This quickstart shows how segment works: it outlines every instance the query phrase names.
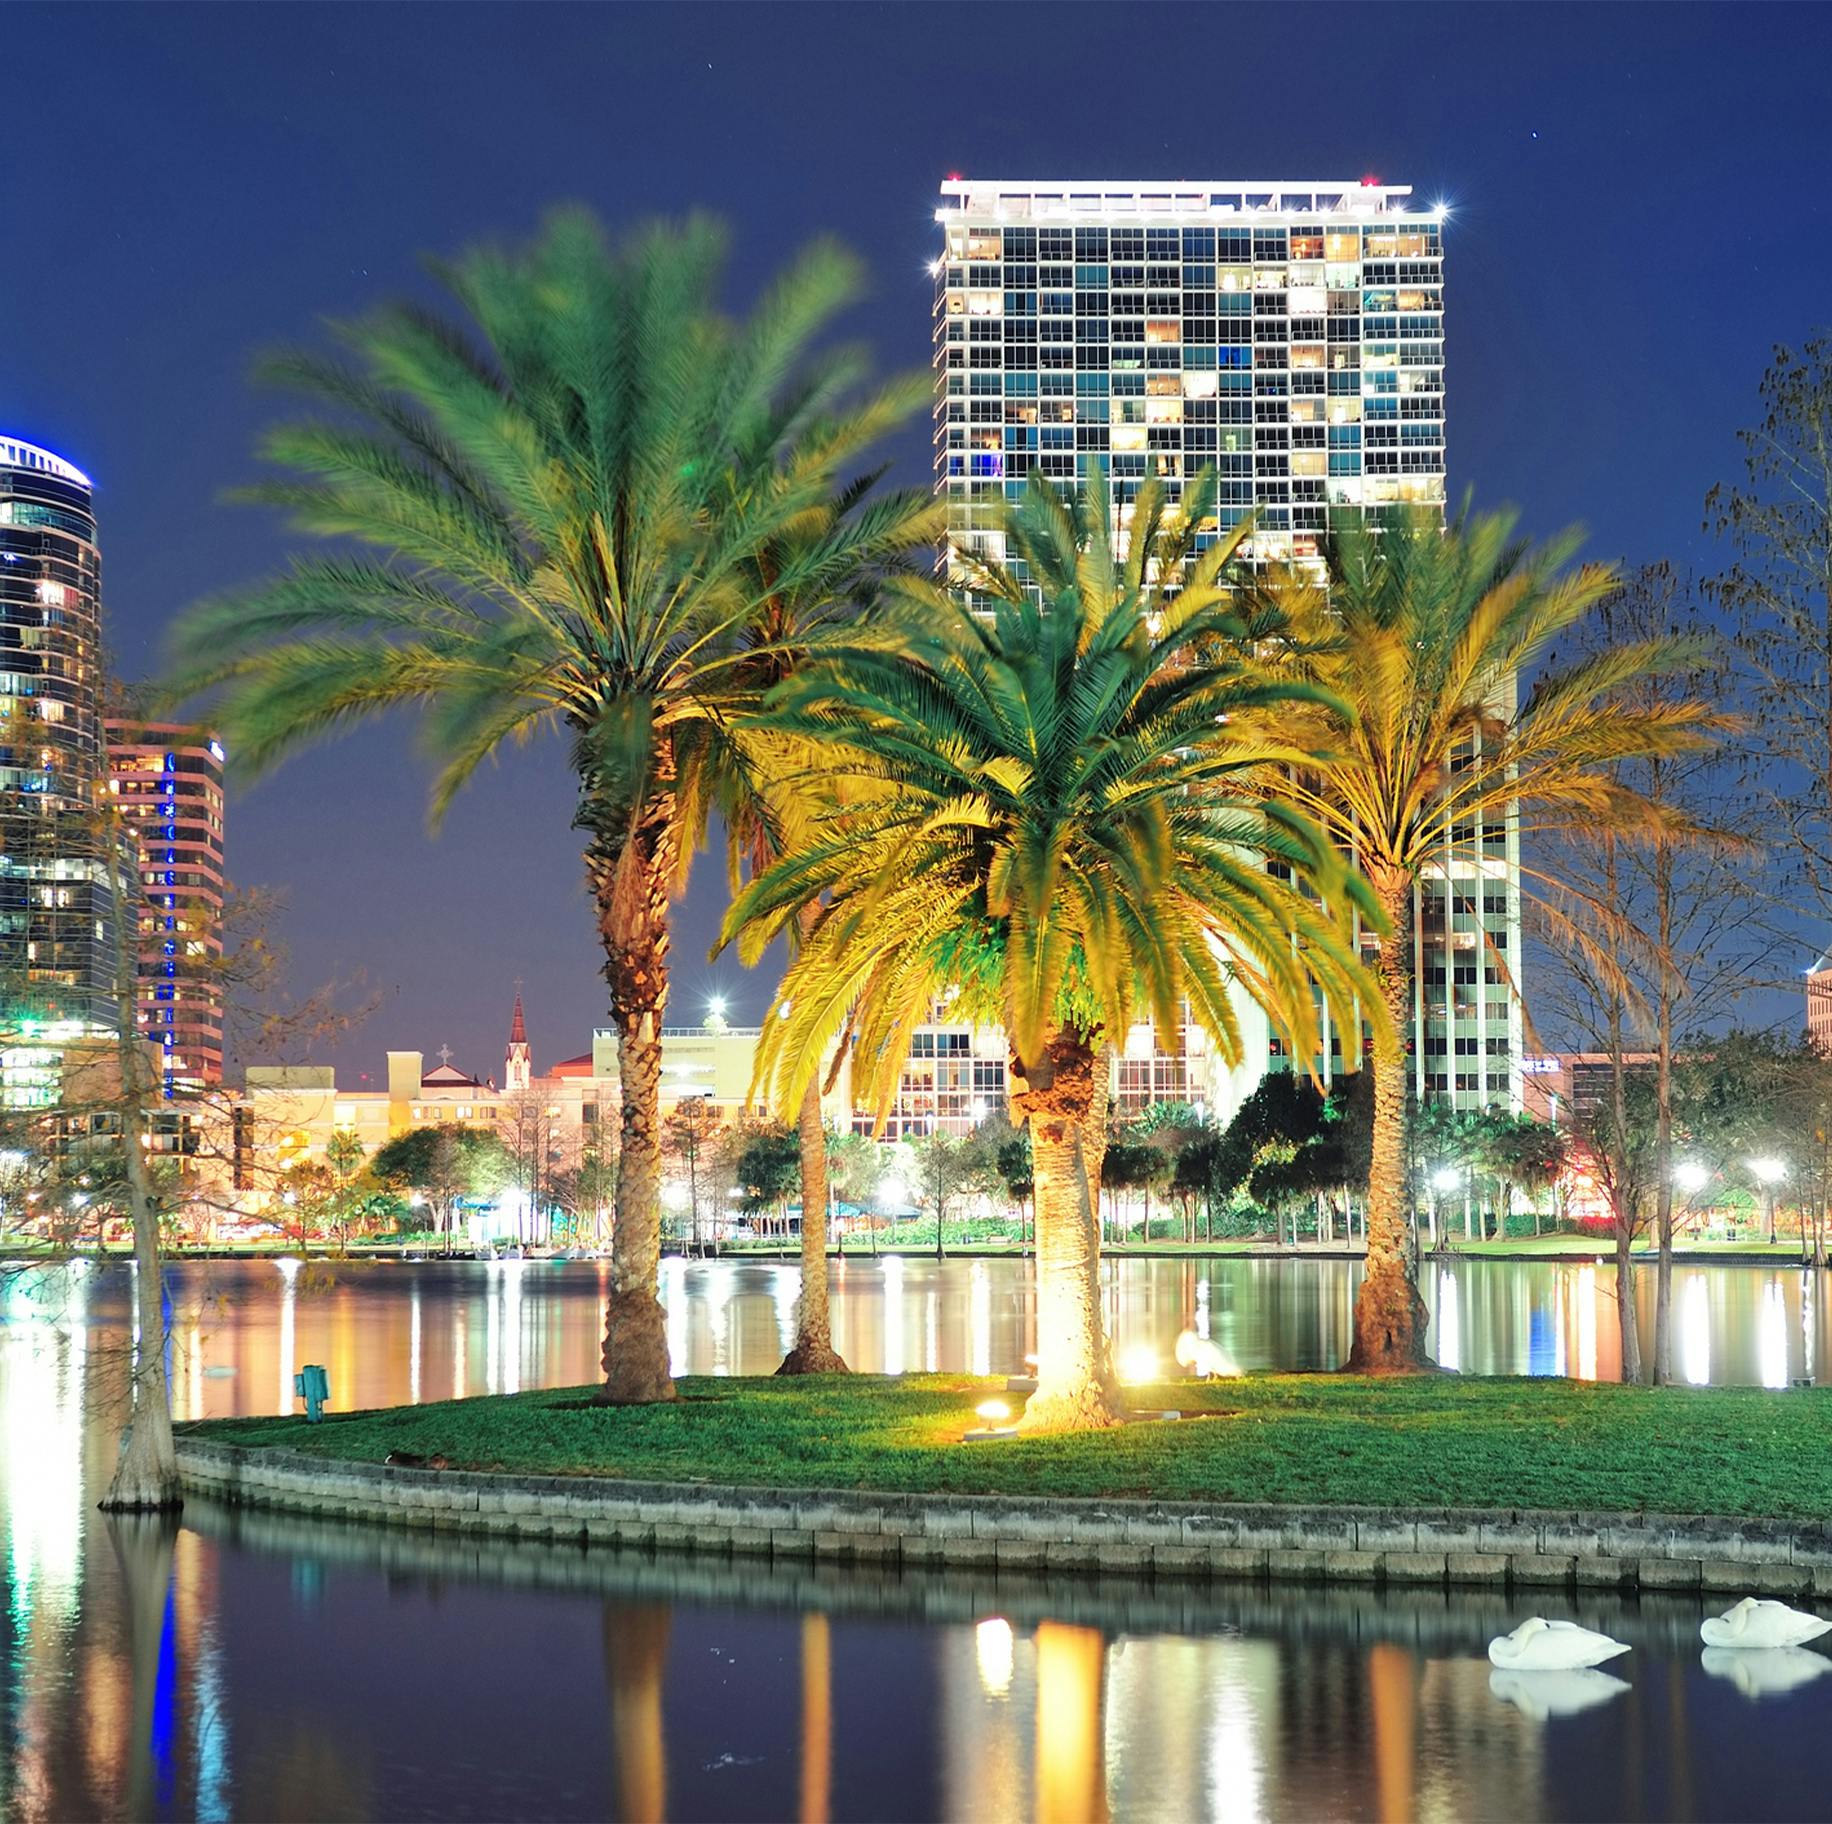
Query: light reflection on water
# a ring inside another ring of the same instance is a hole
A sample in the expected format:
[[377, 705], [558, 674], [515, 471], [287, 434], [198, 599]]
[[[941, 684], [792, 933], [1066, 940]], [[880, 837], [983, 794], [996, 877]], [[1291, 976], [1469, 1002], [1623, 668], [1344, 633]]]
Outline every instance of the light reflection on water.
[[[1832, 1676], [1772, 1697], [1704, 1667], [1696, 1643], [1699, 1603], [1532, 1597], [1529, 1605], [1630, 1639], [1626, 1692], [1586, 1715], [1540, 1721], [1491, 1693], [1482, 1644], [1526, 1611], [1498, 1594], [1032, 1581], [974, 1573], [899, 1576], [433, 1539], [193, 1506], [184, 1529], [102, 1522], [92, 1505], [110, 1463], [132, 1329], [126, 1272], [14, 1275], [0, 1289], [0, 1817], [38, 1822], [78, 1817], [650, 1816], [1078, 1818], [1810, 1815], [1824, 1809], [1812, 1757], [1795, 1750], [1832, 1726]], [[596, 1371], [601, 1274], [595, 1263], [323, 1268], [241, 1263], [172, 1273], [174, 1401], [180, 1414], [270, 1411], [297, 1364], [324, 1362], [338, 1407], [589, 1380]], [[1109, 1269], [1110, 1313], [1121, 1343], [1148, 1341], [1167, 1359], [1177, 1328], [1202, 1328], [1245, 1365], [1326, 1366], [1345, 1339], [1354, 1277], [1341, 1263], [1146, 1261]], [[1012, 1370], [1034, 1345], [1034, 1312], [1017, 1262], [846, 1262], [834, 1307], [841, 1351], [860, 1368]], [[1611, 1274], [1597, 1266], [1450, 1262], [1424, 1276], [1439, 1351], [1468, 1370], [1617, 1371]], [[1681, 1269], [1674, 1295], [1680, 1372], [1775, 1385], [1822, 1369], [1823, 1291], [1794, 1269]], [[775, 1266], [671, 1263], [665, 1275], [669, 1344], [682, 1371], [767, 1371], [782, 1351], [794, 1273]]]
[[[587, 1382], [597, 1377], [603, 1276], [599, 1263], [188, 1263], [170, 1271], [174, 1410], [186, 1419], [245, 1410], [294, 1411], [293, 1374], [307, 1361], [327, 1366], [334, 1410]], [[1193, 1328], [1245, 1369], [1330, 1369], [1347, 1353], [1358, 1265], [1340, 1260], [1110, 1261], [1105, 1268], [1107, 1320], [1118, 1351], [1141, 1344], [1169, 1364], [1178, 1332]], [[1034, 1298], [1026, 1262], [888, 1257], [845, 1261], [834, 1269], [833, 1321], [840, 1354], [861, 1371], [1019, 1373], [1036, 1347]], [[1613, 1381], [1621, 1373], [1613, 1269], [1590, 1262], [1433, 1262], [1420, 1278], [1436, 1356], [1445, 1366], [1476, 1374], [1549, 1374]], [[1789, 1267], [1677, 1267], [1673, 1294], [1676, 1379], [1779, 1388], [1832, 1373], [1823, 1351], [1832, 1278]], [[798, 1272], [789, 1264], [664, 1261], [661, 1286], [671, 1364], [677, 1374], [770, 1373], [791, 1339]], [[60, 1270], [14, 1275], [4, 1295], [13, 1314], [130, 1322], [127, 1273], [111, 1265], [80, 1277]], [[1652, 1362], [1653, 1274], [1636, 1275], [1643, 1361]]]

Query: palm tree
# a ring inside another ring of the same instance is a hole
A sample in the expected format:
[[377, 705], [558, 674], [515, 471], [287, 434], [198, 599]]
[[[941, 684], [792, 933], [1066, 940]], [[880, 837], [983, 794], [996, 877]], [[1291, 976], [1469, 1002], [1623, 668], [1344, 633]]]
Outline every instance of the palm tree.
[[[883, 541], [883, 519], [844, 480], [863, 450], [910, 409], [907, 387], [859, 399], [856, 353], [811, 357], [811, 345], [860, 288], [857, 263], [827, 243], [799, 257], [743, 322], [717, 309], [725, 235], [706, 219], [649, 228], [614, 250], [588, 213], [558, 212], [526, 251], [479, 250], [435, 269], [463, 312], [461, 320], [398, 304], [341, 330], [346, 359], [288, 354], [267, 369], [332, 413], [270, 431], [263, 453], [293, 473], [252, 493], [289, 510], [296, 527], [356, 548], [298, 558], [287, 573], [190, 610], [177, 630], [176, 689], [219, 691], [218, 716], [253, 772], [356, 720], [415, 704], [438, 768], [430, 805], [435, 822], [485, 758], [545, 731], [568, 735], [621, 1070], [621, 1143], [601, 1400], [624, 1403], [673, 1397], [657, 1281], [660, 1240], [659, 1061], [668, 990], [670, 906], [703, 833], [720, 761], [719, 732], [746, 700], [762, 555], [793, 543], [772, 593], [816, 592], [855, 573]], [[797, 538], [814, 514], [821, 534]]]
[[[729, 680], [728, 714], [714, 733], [715, 763], [709, 767], [717, 813], [727, 832], [732, 891], [777, 860], [825, 794], [825, 787], [810, 794], [811, 772], [806, 744], [789, 742], [763, 724], [757, 715], [772, 690], [829, 643], [856, 640], [855, 627], [887, 575], [897, 572], [913, 548], [933, 542], [943, 532], [946, 508], [927, 490], [902, 491], [869, 503], [870, 523], [855, 540], [856, 570], [850, 574], [797, 562], [802, 550], [828, 541], [850, 515], [858, 516], [878, 476], [869, 474], [804, 514], [755, 558], [750, 579], [755, 608], [740, 637]], [[828, 1266], [828, 1144], [819, 1078], [810, 1076], [796, 1114], [802, 1219], [800, 1243], [801, 1276], [794, 1337], [778, 1374], [846, 1372], [832, 1339]], [[909, 410], [928, 399], [931, 381], [925, 373], [909, 382]], [[810, 905], [800, 921], [805, 929], [815, 913]]]
[[[1035, 1178], [1039, 1363], [1026, 1429], [1099, 1426], [1119, 1415], [1097, 1299], [1098, 1242], [1087, 1190], [1097, 1047], [1143, 1018], [1179, 1032], [1185, 1003], [1227, 1057], [1242, 1053], [1236, 986], [1300, 1039], [1315, 1039], [1314, 991], [1339, 1010], [1370, 985], [1325, 905], [1372, 902], [1313, 826], [1274, 800], [1249, 801], [1240, 783], [1295, 756], [1280, 741], [1235, 729], [1314, 702], [1314, 686], [1270, 676], [1229, 604], [1226, 575], [1238, 534], [1198, 554], [1195, 536], [1214, 502], [1213, 476], [1203, 477], [1178, 515], [1155, 480], [1136, 497], [1127, 556], [1116, 553], [1104, 479], [1066, 503], [1039, 475], [1001, 521], [1016, 563], [982, 564], [964, 556], [966, 600], [912, 579], [888, 587], [899, 638], [826, 655], [780, 687], [763, 722], [785, 738], [814, 745], [837, 802], [732, 905], [724, 930], [752, 955], [815, 908], [759, 1048], [757, 1076], [793, 1107], [837, 1039], [851, 1048], [854, 1093], [883, 1111], [896, 1091], [911, 1027], [946, 993], [957, 1016], [1000, 1022], [1008, 1035], [1014, 1117], [1029, 1124]], [[1288, 868], [1308, 892], [1267, 871], [1268, 858]]]
[[[1381, 1003], [1397, 1033], [1414, 1032], [1413, 900], [1420, 881], [1479, 884], [1506, 871], [1506, 820], [1516, 813], [1523, 835], [1589, 830], [1647, 831], [1658, 813], [1619, 777], [1621, 761], [1705, 746], [1721, 721], [1689, 699], [1634, 706], [1619, 699], [1629, 681], [1697, 659], [1693, 643], [1659, 638], [1614, 644], [1541, 674], [1521, 703], [1515, 681], [1543, 661], [1617, 582], [1607, 565], [1566, 568], [1579, 540], [1570, 533], [1534, 551], [1516, 541], [1512, 514], [1465, 519], [1444, 530], [1434, 515], [1343, 529], [1331, 543], [1328, 581], [1271, 575], [1260, 594], [1288, 623], [1293, 675], [1323, 687], [1332, 701], [1310, 712], [1312, 728], [1288, 732], [1327, 760], [1283, 783], [1293, 802], [1358, 860], [1383, 915], [1374, 958]], [[1405, 1049], [1375, 1052], [1374, 1134], [1367, 1217], [1368, 1261], [1356, 1307], [1350, 1370], [1382, 1373], [1426, 1367], [1425, 1316], [1407, 1251], [1407, 1075], [1411, 1065]], [[1576, 934], [1582, 919], [1565, 884], [1523, 873], [1547, 916]]]

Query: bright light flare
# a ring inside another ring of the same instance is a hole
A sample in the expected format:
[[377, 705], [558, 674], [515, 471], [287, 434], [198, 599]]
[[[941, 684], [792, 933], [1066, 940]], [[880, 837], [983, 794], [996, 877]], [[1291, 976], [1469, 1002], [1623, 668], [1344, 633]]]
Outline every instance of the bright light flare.
[[1157, 1351], [1148, 1344], [1134, 1344], [1124, 1350], [1119, 1359], [1120, 1378], [1125, 1384], [1138, 1385], [1154, 1382], [1161, 1378], [1161, 1364]]
[[1003, 1423], [1011, 1418], [1011, 1408], [1007, 1402], [996, 1399], [990, 1399], [979, 1404], [975, 1409], [978, 1416], [990, 1424]]

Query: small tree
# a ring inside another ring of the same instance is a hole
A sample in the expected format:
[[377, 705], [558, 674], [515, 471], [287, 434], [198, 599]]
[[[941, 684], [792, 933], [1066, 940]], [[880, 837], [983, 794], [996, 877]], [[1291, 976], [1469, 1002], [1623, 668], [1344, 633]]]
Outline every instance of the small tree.
[[951, 1203], [967, 1189], [973, 1165], [965, 1140], [937, 1130], [906, 1141], [912, 1164], [911, 1190], [918, 1207], [933, 1210], [935, 1225], [935, 1247], [938, 1260], [944, 1253], [944, 1226]]
[[481, 1129], [442, 1125], [409, 1129], [377, 1150], [371, 1167], [380, 1184], [420, 1194], [433, 1216], [435, 1232], [443, 1236], [448, 1254], [453, 1248], [458, 1208], [466, 1199], [494, 1197], [513, 1179], [514, 1160], [495, 1134]]
[[[736, 1159], [734, 1171], [741, 1210], [753, 1216], [772, 1211], [786, 1237], [788, 1202], [802, 1184], [800, 1144], [798, 1132], [780, 1124], [754, 1124]], [[803, 1221], [808, 1221], [808, 1212], [803, 1211]]]

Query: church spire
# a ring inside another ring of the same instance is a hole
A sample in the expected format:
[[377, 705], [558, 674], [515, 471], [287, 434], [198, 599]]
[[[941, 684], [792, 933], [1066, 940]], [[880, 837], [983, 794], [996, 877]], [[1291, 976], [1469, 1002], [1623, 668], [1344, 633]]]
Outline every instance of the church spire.
[[511, 1092], [525, 1090], [530, 1086], [532, 1075], [530, 1047], [527, 1039], [520, 985], [518, 980], [505, 1065], [505, 1090]]

